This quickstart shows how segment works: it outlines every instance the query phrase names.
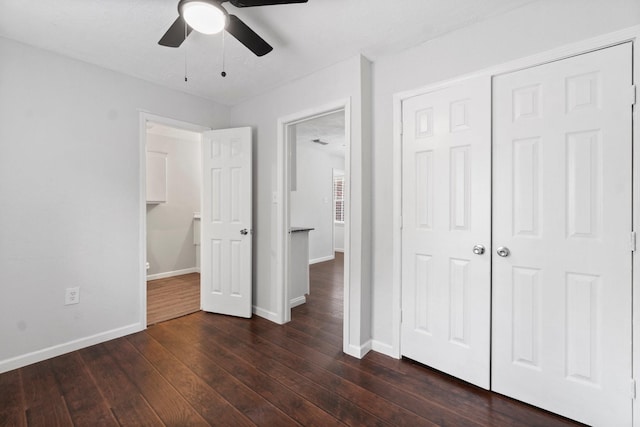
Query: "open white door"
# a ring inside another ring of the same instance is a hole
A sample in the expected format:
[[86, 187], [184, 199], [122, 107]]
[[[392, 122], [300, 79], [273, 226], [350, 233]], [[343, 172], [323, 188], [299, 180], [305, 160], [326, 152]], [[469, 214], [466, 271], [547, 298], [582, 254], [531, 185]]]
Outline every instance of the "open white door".
[[405, 356], [484, 388], [489, 389], [490, 343], [490, 164], [491, 157], [490, 104], [490, 78], [483, 77], [465, 81], [446, 88], [409, 99], [403, 102], [402, 286], [402, 314], [401, 353]]
[[203, 133], [203, 196], [202, 205], [201, 302], [202, 310], [210, 312], [249, 318], [252, 312], [252, 150], [251, 127], [207, 131]]

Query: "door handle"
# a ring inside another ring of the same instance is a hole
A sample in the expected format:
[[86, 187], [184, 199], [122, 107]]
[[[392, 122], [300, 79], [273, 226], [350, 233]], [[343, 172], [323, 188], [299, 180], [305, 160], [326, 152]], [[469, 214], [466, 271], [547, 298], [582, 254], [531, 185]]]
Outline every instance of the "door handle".
[[501, 257], [508, 257], [510, 254], [510, 250], [506, 247], [502, 246], [498, 248], [496, 252]]
[[243, 235], [247, 235], [249, 233], [247, 229], [246, 228], [241, 230], [240, 229], [240, 234]]
[[473, 248], [473, 253], [477, 255], [483, 255], [485, 252], [485, 247], [482, 245], [475, 245]]

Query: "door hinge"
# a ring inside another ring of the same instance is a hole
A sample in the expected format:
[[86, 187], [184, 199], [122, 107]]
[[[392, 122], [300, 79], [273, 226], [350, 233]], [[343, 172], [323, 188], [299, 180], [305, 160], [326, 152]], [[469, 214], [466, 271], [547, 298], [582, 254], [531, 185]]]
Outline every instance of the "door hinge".
[[400, 314], [400, 322], [402, 325], [403, 321], [403, 312], [401, 309]]
[[630, 389], [631, 399], [636, 399], [636, 381], [635, 379], [631, 379]]
[[403, 135], [404, 133], [404, 123], [401, 119], [400, 124], [400, 135]]
[[630, 247], [632, 252], [634, 252], [636, 251], [637, 243], [636, 245], [637, 239], [635, 230], [631, 232], [630, 241]]
[[631, 105], [635, 105], [637, 101], [637, 87], [636, 85], [632, 85], [631, 88]]

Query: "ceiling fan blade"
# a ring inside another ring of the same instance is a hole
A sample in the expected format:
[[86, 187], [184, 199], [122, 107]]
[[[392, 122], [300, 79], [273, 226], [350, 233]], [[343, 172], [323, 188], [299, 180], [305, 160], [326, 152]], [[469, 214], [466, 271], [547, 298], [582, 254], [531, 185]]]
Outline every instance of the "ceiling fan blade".
[[274, 49], [264, 40], [236, 16], [230, 14], [228, 17], [228, 22], [226, 28], [227, 31], [256, 55], [258, 56], [262, 56]]
[[305, 3], [309, 0], [229, 0], [231, 4], [237, 7], [249, 7], [260, 6], [275, 5], [286, 4], [301, 3]]
[[[158, 43], [163, 46], [172, 47], [176, 48], [180, 46], [185, 39], [185, 22], [180, 15], [174, 22], [163, 36]], [[187, 36], [191, 33], [192, 29], [191, 27], [187, 26]]]

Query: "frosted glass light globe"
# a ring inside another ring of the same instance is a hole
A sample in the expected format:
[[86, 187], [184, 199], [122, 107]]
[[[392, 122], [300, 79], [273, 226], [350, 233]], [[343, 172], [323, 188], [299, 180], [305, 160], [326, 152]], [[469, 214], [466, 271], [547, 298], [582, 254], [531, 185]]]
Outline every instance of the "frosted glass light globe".
[[215, 34], [220, 32], [225, 28], [226, 20], [226, 14], [214, 2], [203, 0], [185, 1], [181, 6], [181, 10], [183, 18], [191, 28], [201, 33], [208, 34]]

